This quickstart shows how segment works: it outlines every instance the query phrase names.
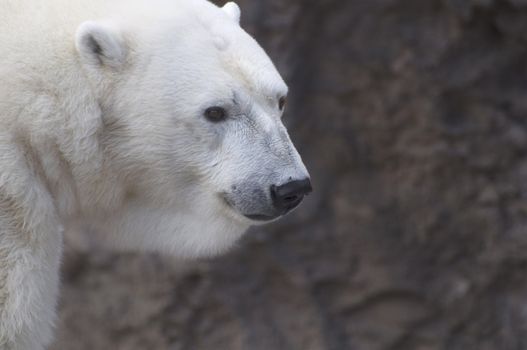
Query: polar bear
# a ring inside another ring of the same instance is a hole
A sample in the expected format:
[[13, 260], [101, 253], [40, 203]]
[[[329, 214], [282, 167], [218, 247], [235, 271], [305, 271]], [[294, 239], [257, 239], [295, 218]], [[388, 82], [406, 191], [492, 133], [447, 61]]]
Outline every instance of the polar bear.
[[122, 248], [158, 251], [184, 257], [208, 256], [224, 252], [252, 225], [273, 221], [296, 207], [311, 190], [309, 176], [281, 121], [288, 89], [271, 61], [260, 46], [239, 25], [240, 9], [232, 2], [221, 8], [204, 0], [0, 0], [0, 231], [0, 349], [42, 350], [51, 342], [59, 280], [59, 269], [64, 231], [82, 227], [97, 233]]

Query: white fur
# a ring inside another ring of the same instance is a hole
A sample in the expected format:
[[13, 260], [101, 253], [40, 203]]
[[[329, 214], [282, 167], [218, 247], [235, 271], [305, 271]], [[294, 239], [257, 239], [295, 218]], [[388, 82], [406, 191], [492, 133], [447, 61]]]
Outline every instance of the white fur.
[[[63, 231], [87, 227], [99, 237], [121, 248], [159, 251], [186, 257], [214, 255], [228, 250], [253, 222], [225, 203], [222, 194], [244, 181], [266, 188], [271, 184], [308, 175], [282, 124], [277, 106], [277, 99], [287, 93], [287, 88], [268, 57], [255, 41], [239, 27], [239, 8], [233, 2], [221, 9], [203, 0], [72, 0], [0, 0], [0, 182], [0, 349], [33, 350], [43, 349], [51, 341], [57, 295]], [[229, 105], [233, 110], [231, 120], [222, 124], [215, 124], [203, 119], [203, 109], [215, 104]]]

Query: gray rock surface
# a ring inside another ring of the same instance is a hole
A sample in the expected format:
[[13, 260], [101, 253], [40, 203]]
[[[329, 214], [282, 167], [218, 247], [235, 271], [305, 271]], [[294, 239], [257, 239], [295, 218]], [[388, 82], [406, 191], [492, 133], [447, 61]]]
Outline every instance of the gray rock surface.
[[274, 225], [254, 230], [228, 256], [186, 264], [158, 256], [117, 254], [105, 252], [78, 253], [70, 249], [64, 261], [63, 284], [57, 342], [52, 350], [133, 350], [146, 349], [175, 350], [527, 350], [527, 1], [515, 0], [240, 0], [244, 26], [264, 45], [291, 86], [291, 94], [285, 119], [313, 177], [315, 192], [292, 216]]

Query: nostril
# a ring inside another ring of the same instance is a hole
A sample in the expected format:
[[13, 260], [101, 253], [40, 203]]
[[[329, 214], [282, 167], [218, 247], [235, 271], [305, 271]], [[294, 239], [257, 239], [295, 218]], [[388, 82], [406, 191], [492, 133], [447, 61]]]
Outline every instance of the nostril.
[[271, 186], [271, 195], [275, 208], [284, 213], [294, 208], [299, 205], [302, 200], [304, 196], [311, 192], [312, 190], [311, 184], [309, 179], [305, 179], [303, 180], [298, 180], [290, 181], [282, 185], [278, 186]]

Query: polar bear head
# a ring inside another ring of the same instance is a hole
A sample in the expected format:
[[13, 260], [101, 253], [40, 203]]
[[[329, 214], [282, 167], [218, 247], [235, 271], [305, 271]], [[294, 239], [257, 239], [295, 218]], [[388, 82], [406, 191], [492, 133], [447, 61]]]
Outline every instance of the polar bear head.
[[[150, 225], [137, 234], [146, 235], [156, 249], [163, 245], [186, 246], [184, 255], [201, 255], [220, 251], [232, 244], [249, 226], [274, 220], [297, 206], [311, 189], [308, 173], [281, 120], [288, 89], [266, 53], [239, 25], [240, 11], [236, 4], [230, 3], [221, 8], [202, 0], [170, 1], [151, 2], [105, 20], [84, 22], [77, 30], [76, 44], [79, 60], [100, 102], [104, 127], [104, 148], [114, 167], [127, 181], [131, 201], [144, 209], [131, 213], [127, 220], [134, 220], [133, 216], [148, 212]], [[164, 237], [158, 240], [147, 230], [163, 227], [155, 234]]]

